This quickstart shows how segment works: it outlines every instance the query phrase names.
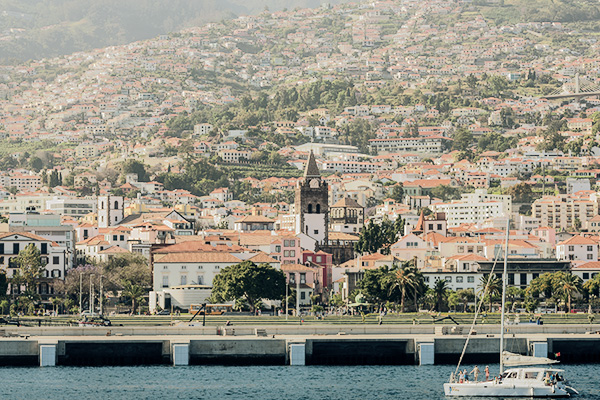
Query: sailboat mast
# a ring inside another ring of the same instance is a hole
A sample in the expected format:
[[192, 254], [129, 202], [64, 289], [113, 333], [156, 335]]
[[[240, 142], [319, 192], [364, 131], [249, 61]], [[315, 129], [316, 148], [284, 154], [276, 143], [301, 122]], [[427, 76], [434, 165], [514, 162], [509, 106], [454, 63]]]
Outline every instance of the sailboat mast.
[[501, 314], [501, 323], [500, 346], [500, 374], [504, 373], [503, 372], [504, 366], [503, 354], [504, 350], [504, 340], [505, 310], [506, 296], [507, 274], [507, 267], [509, 235], [510, 221], [510, 216], [507, 220], [506, 233], [503, 270], [502, 281], [502, 291]]

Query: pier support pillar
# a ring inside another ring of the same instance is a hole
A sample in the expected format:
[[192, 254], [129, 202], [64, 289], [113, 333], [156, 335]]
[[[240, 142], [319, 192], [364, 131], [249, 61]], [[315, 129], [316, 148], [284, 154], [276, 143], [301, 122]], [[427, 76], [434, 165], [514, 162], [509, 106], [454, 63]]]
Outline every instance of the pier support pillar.
[[535, 357], [548, 357], [548, 344], [545, 340], [544, 342], [535, 342], [531, 343], [531, 355]]
[[418, 357], [419, 365], [434, 365], [435, 357], [435, 346], [433, 342], [427, 343], [418, 343]]
[[56, 366], [57, 353], [56, 348], [58, 347], [54, 344], [43, 344], [39, 346], [39, 363], [40, 367]]
[[172, 358], [174, 366], [185, 366], [189, 365], [189, 344], [172, 344]]
[[295, 366], [304, 366], [306, 362], [306, 346], [303, 342], [302, 344], [289, 344], [289, 355], [290, 365]]

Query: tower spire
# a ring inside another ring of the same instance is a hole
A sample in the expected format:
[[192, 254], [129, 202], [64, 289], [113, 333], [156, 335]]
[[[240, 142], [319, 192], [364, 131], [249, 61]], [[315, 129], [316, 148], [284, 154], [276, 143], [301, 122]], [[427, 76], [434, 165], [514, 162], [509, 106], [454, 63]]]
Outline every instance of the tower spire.
[[316, 178], [321, 176], [312, 150], [311, 149], [306, 165], [304, 173], [304, 177], [307, 178]]

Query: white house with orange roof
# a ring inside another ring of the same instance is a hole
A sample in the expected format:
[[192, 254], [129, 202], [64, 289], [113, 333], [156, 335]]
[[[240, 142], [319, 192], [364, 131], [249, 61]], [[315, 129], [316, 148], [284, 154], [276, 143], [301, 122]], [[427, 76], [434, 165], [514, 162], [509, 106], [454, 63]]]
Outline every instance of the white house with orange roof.
[[209, 195], [209, 196], [217, 199], [221, 201], [221, 202], [225, 202], [233, 199], [233, 193], [228, 189], [230, 188], [223, 187], [222, 188], [218, 188], [213, 190]]
[[426, 241], [417, 235], [411, 233], [401, 238], [391, 246], [391, 254], [398, 259], [408, 261], [413, 260], [416, 256], [417, 262], [417, 267], [422, 267], [427, 254], [431, 249]]
[[594, 279], [600, 272], [600, 261], [591, 261], [584, 263], [580, 263], [572, 267], [571, 272], [582, 279], [584, 283], [591, 279]]
[[561, 260], [584, 261], [598, 261], [598, 242], [590, 238], [579, 235], [576, 235], [557, 244], [556, 249], [556, 253], [557, 259]]

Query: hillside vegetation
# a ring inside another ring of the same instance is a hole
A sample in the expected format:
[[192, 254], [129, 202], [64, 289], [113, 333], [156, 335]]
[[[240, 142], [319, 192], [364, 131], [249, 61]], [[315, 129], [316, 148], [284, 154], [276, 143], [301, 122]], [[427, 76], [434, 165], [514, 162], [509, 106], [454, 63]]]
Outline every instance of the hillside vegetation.
[[[61, 55], [151, 38], [161, 34], [177, 31], [184, 28], [243, 15], [259, 13], [267, 7], [272, 11], [298, 7], [319, 7], [319, 0], [148, 0], [103, 0], [99, 1], [79, 0], [0, 0], [0, 60], [0, 64], [13, 63], [21, 61]], [[343, 2], [339, 0], [329, 0], [333, 4]]]

